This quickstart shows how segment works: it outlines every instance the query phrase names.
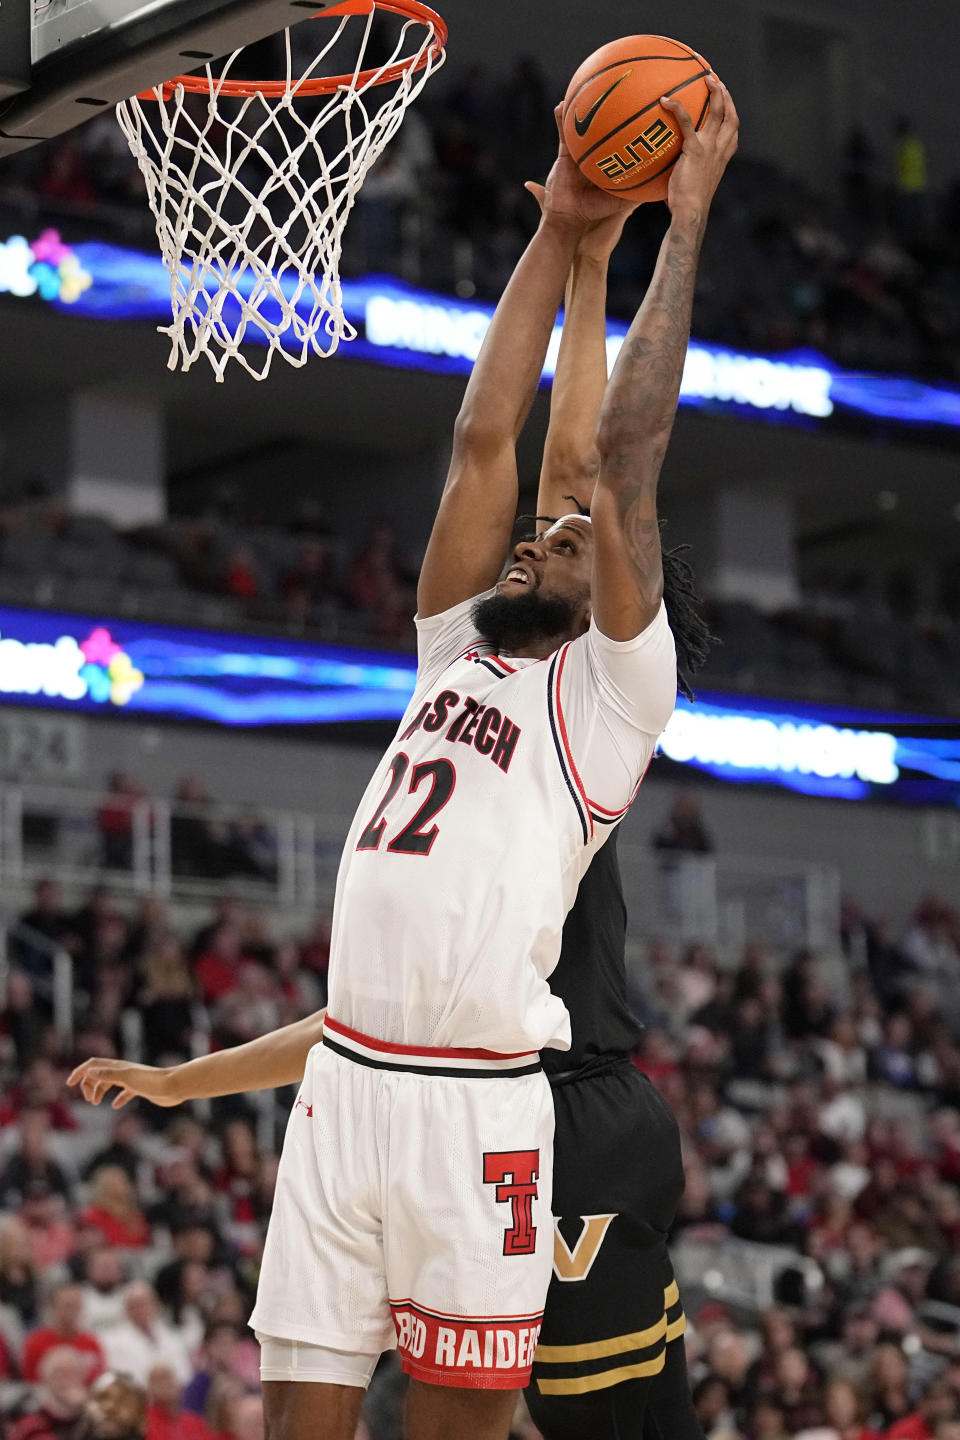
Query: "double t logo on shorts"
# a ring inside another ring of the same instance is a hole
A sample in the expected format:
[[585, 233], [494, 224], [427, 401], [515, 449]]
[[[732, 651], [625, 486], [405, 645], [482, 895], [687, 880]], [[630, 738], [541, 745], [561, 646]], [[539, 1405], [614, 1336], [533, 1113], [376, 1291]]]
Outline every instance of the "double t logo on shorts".
[[532, 1202], [538, 1195], [537, 1182], [539, 1175], [539, 1150], [484, 1153], [483, 1183], [496, 1185], [496, 1202], [511, 1204], [513, 1224], [504, 1234], [504, 1256], [534, 1254], [536, 1242], [536, 1228], [533, 1223]]

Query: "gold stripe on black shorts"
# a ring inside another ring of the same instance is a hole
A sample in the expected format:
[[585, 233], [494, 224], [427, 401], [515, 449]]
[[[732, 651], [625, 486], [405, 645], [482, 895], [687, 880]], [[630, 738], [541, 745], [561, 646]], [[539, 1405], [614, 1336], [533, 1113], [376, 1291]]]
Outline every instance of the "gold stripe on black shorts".
[[[667, 1344], [683, 1335], [686, 1325], [677, 1284], [674, 1280], [664, 1291], [664, 1312], [661, 1318], [646, 1329], [598, 1341], [572, 1345], [540, 1345], [535, 1353], [534, 1372], [537, 1387], [543, 1395], [576, 1395], [611, 1387], [631, 1379], [646, 1378], [657, 1374], [664, 1368]], [[545, 1368], [549, 1373], [546, 1379], [542, 1373]]]

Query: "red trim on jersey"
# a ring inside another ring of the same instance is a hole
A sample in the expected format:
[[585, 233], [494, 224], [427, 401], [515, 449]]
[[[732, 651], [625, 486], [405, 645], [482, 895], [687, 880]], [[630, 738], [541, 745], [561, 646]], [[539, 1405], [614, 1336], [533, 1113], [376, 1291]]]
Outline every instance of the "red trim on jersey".
[[587, 809], [590, 822], [590, 835], [592, 839], [594, 830], [593, 816], [589, 814], [590, 803], [574, 760], [567, 732], [562, 709], [561, 694], [561, 687], [563, 670], [569, 648], [568, 643], [562, 650], [558, 665], [556, 681], [556, 705], [559, 728], [567, 760], [573, 777], [584, 804]]
[[529, 1056], [538, 1056], [538, 1051], [522, 1052], [496, 1052], [484, 1049], [462, 1049], [416, 1046], [390, 1043], [373, 1038], [348, 1027], [328, 1016], [324, 1020], [324, 1027], [329, 1029], [336, 1035], [340, 1035], [379, 1053], [436, 1059], [493, 1060], [523, 1059]]
[[649, 768], [650, 762], [649, 760], [629, 800], [625, 806], [617, 810], [610, 810], [591, 800], [588, 801], [589, 808], [599, 815], [613, 819], [621, 818], [626, 814], [632, 805]]
[[507, 670], [509, 674], [517, 673], [516, 667], [512, 667], [507, 661], [498, 656], [494, 655], [492, 656], [484, 657], [492, 660]]
[[617, 810], [611, 810], [591, 800], [587, 801], [592, 812], [605, 817], [614, 818], [619, 818], [626, 814], [637, 792], [636, 790], [627, 805]]
[[608, 817], [612, 820], [622, 818], [631, 807], [648, 772], [656, 752], [655, 747], [626, 806], [618, 811], [611, 811], [592, 801], [588, 801], [591, 810], [597, 812], [598, 816]]

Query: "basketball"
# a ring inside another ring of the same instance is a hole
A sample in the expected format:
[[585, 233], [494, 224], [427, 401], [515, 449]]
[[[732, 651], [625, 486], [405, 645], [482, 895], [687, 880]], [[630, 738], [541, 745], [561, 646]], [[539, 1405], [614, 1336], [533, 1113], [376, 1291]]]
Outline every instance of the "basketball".
[[705, 78], [713, 72], [701, 55], [681, 43], [655, 34], [625, 37], [601, 47], [580, 66], [570, 83], [563, 105], [563, 134], [571, 155], [585, 176], [599, 188], [635, 202], [666, 200], [670, 173], [682, 149], [682, 139], [673, 116], [658, 103], [663, 95], [681, 101], [699, 130], [706, 117], [711, 97]]

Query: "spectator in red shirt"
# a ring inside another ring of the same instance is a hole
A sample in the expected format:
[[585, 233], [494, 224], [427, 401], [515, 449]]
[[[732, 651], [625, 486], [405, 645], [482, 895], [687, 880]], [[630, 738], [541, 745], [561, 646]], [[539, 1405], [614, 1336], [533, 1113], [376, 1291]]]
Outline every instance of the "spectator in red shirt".
[[240, 929], [232, 924], [224, 924], [213, 935], [208, 947], [197, 959], [194, 966], [194, 977], [201, 989], [204, 1003], [210, 1005], [234, 990], [238, 983], [240, 968], [243, 960]]
[[313, 1013], [322, 1008], [326, 1000], [326, 988], [315, 975], [302, 965], [300, 948], [292, 941], [283, 941], [276, 947], [273, 968], [278, 984], [284, 1023]]
[[134, 1187], [127, 1173], [118, 1165], [107, 1165], [98, 1170], [93, 1177], [92, 1202], [81, 1214], [80, 1221], [99, 1229], [105, 1243], [116, 1248], [141, 1249], [150, 1243], [150, 1228], [143, 1213], [138, 1206]]
[[286, 570], [280, 578], [279, 587], [291, 616], [302, 623], [307, 617], [312, 607], [333, 591], [335, 578], [333, 552], [328, 538], [320, 534], [304, 539], [295, 565]]
[[810, 1138], [801, 1132], [794, 1131], [783, 1138], [782, 1149], [787, 1168], [787, 1193], [793, 1198], [804, 1198], [809, 1195], [813, 1179], [820, 1168], [814, 1157], [810, 1153]]
[[256, 599], [261, 594], [261, 584], [252, 550], [245, 546], [240, 546], [231, 554], [224, 571], [224, 587], [227, 594], [242, 600]]
[[249, 1125], [244, 1120], [233, 1120], [226, 1126], [222, 1142], [224, 1163], [214, 1178], [215, 1189], [229, 1196], [231, 1219], [236, 1223], [251, 1223], [255, 1218], [251, 1197], [259, 1178], [261, 1163], [255, 1137]]
[[47, 1325], [29, 1333], [24, 1343], [22, 1362], [23, 1378], [28, 1381], [38, 1381], [41, 1361], [49, 1352], [66, 1346], [82, 1355], [85, 1362], [85, 1379], [88, 1384], [104, 1369], [104, 1355], [98, 1340], [80, 1329], [83, 1301], [82, 1289], [77, 1285], [69, 1282], [60, 1285], [52, 1292], [47, 1309]]
[[349, 597], [352, 604], [366, 612], [374, 629], [385, 638], [398, 638], [403, 633], [410, 610], [411, 578], [401, 557], [396, 533], [390, 521], [382, 521], [374, 526], [366, 543], [355, 555], [352, 562], [349, 581]]
[[330, 955], [332, 917], [329, 912], [321, 912], [316, 918], [307, 938], [300, 947], [300, 964], [305, 968], [315, 973], [322, 981], [325, 989]]
[[16, 1370], [8, 1341], [2, 1332], [0, 1332], [0, 1382], [8, 1381], [16, 1378]]
[[129, 870], [133, 862], [133, 805], [146, 794], [127, 773], [116, 771], [109, 777], [107, 785], [108, 793], [97, 814], [97, 826], [100, 833], [102, 863], [106, 868]]
[[83, 1428], [81, 1419], [87, 1396], [87, 1359], [70, 1346], [62, 1345], [48, 1350], [39, 1364], [40, 1387], [32, 1410], [13, 1422], [7, 1431], [7, 1440], [77, 1440]]
[[958, 1407], [957, 1397], [947, 1380], [939, 1380], [930, 1385], [923, 1396], [918, 1410], [893, 1423], [887, 1431], [887, 1440], [933, 1440], [939, 1423], [956, 1419]]
[[61, 139], [49, 155], [46, 170], [39, 179], [38, 188], [42, 195], [51, 199], [65, 200], [77, 206], [88, 207], [96, 202], [97, 196], [86, 155], [81, 143], [72, 135]]
[[157, 1364], [151, 1369], [148, 1379], [147, 1394], [148, 1400], [146, 1440], [214, 1440], [213, 1433], [203, 1418], [182, 1408], [182, 1387], [173, 1369], [168, 1364]]

